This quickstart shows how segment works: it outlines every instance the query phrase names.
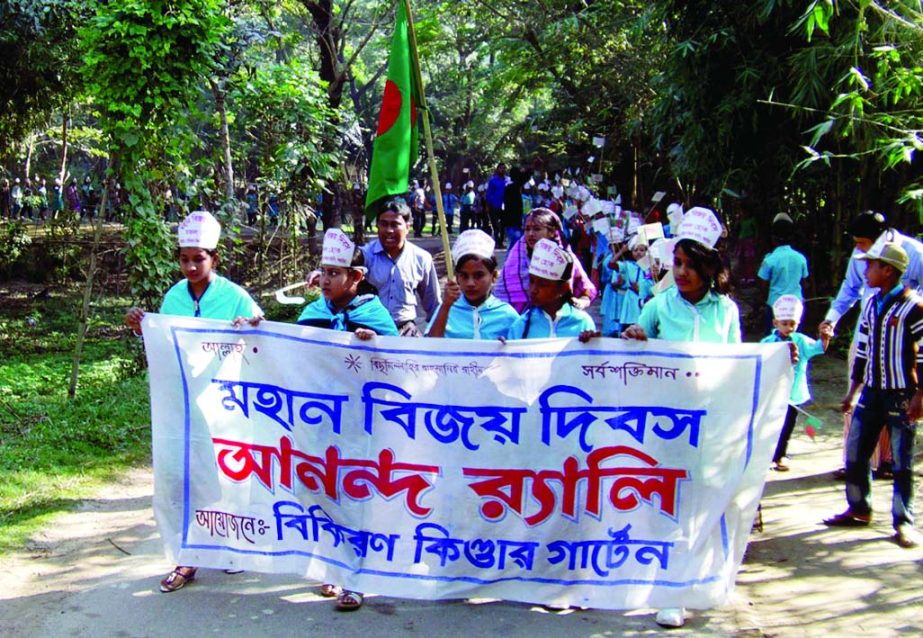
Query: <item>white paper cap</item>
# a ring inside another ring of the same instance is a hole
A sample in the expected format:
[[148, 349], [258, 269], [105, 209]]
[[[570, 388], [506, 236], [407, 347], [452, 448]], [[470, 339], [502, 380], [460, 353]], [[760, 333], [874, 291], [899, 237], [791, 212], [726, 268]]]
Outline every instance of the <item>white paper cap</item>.
[[797, 296], [791, 295], [781, 295], [772, 306], [774, 319], [781, 321], [792, 320], [800, 322], [803, 310], [803, 303]]
[[559, 185], [554, 185], [551, 190], [552, 194], [555, 199], [561, 199], [564, 194], [564, 188]]
[[474, 182], [470, 180], [465, 184], [466, 189], [467, 188], [474, 188]]
[[355, 244], [339, 229], [334, 228], [326, 231], [324, 236], [321, 263], [322, 265], [327, 266], [350, 268], [355, 252]]
[[476, 229], [469, 229], [460, 234], [453, 245], [451, 252], [453, 263], [457, 263], [461, 258], [467, 255], [475, 255], [487, 259], [492, 258], [494, 254], [495, 242], [493, 238], [482, 230]]
[[452, 190], [452, 184], [451, 182], [447, 182], [445, 185], [445, 189], [448, 190]]
[[563, 280], [567, 265], [571, 262], [565, 250], [556, 243], [548, 239], [541, 239], [535, 245], [529, 268], [529, 273], [548, 280], [557, 281]]
[[713, 249], [722, 235], [723, 229], [715, 214], [709, 209], [702, 207], [695, 207], [684, 213], [682, 221], [676, 234], [679, 239], [691, 239], [709, 248]]
[[542, 192], [546, 192], [550, 189], [546, 183], [540, 183], [538, 186], [538, 190]]
[[178, 228], [179, 247], [196, 247], [208, 250], [213, 250], [217, 247], [221, 232], [221, 225], [211, 214], [205, 211], [195, 211], [188, 215]]

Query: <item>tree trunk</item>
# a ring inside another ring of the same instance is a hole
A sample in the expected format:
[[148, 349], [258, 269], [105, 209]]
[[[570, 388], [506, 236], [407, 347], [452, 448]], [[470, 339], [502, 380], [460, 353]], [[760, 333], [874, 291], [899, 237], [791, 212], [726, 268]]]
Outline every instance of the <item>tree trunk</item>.
[[66, 106], [63, 112], [61, 146], [62, 144], [62, 155], [61, 166], [58, 178], [60, 182], [61, 196], [63, 199], [65, 185], [67, 160], [68, 142], [68, 128], [69, 116], [67, 107]]
[[29, 178], [31, 174], [31, 162], [32, 156], [34, 149], [34, 135], [30, 134], [27, 139], [27, 152], [25, 164], [24, 168], [25, 172], [25, 178]]
[[215, 107], [220, 119], [220, 133], [224, 162], [223, 168], [225, 184], [225, 196], [228, 204], [232, 203], [235, 199], [233, 164], [231, 150], [229, 130], [226, 108], [225, 92], [221, 81], [211, 83], [215, 103]]
[[104, 184], [100, 205], [100, 213], [96, 217], [94, 230], [93, 243], [91, 251], [79, 321], [76, 344], [72, 361], [72, 367], [68, 392], [69, 399], [75, 399], [78, 382], [79, 369], [88, 323], [93, 287], [96, 271], [97, 257], [101, 236], [105, 210], [108, 200], [109, 179], [107, 174]]

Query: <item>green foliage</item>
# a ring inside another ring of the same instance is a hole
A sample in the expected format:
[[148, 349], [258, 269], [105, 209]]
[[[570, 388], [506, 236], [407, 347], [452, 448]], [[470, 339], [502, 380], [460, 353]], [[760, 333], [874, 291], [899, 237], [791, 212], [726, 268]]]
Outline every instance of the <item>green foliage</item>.
[[31, 531], [47, 520], [47, 515], [68, 509], [103, 480], [111, 480], [130, 465], [147, 460], [149, 453], [149, 404], [146, 378], [133, 374], [132, 338], [122, 339], [127, 331], [121, 327], [126, 299], [101, 300], [97, 304], [97, 315], [90, 327], [85, 347], [81, 394], [77, 401], [67, 400], [67, 383], [70, 370], [70, 353], [76, 337], [75, 297], [55, 298], [39, 302], [19, 297], [5, 300], [0, 318], [0, 406], [0, 552], [21, 547]]
[[281, 192], [299, 187], [303, 195], [322, 186], [333, 176], [336, 154], [327, 150], [335, 146], [334, 114], [327, 105], [325, 87], [314, 71], [296, 59], [285, 63], [273, 63], [249, 69], [241, 69], [233, 81], [229, 97], [234, 113], [234, 127], [241, 138], [255, 140], [248, 151], [260, 158], [261, 175], [259, 181], [266, 192]]
[[32, 240], [27, 231], [27, 226], [25, 222], [16, 220], [2, 223], [0, 227], [0, 272], [5, 278], [12, 272], [17, 263], [21, 259]]
[[[845, 3], [835, 15], [828, 2], [814, 2], [795, 25], [804, 29], [804, 37], [811, 43], [815, 26], [830, 36], [829, 41], [813, 44], [810, 50], [817, 54], [805, 60], [807, 67], [820, 68], [834, 92], [834, 98], [820, 104], [795, 102], [799, 105], [823, 109], [823, 121], [812, 128], [804, 167], [820, 161], [826, 164], [843, 161], [864, 166], [859, 172], [898, 173], [899, 191], [889, 193], [900, 202], [915, 200], [923, 202], [919, 170], [911, 171], [917, 151], [923, 150], [923, 67], [919, 62], [923, 53], [923, 15], [917, 2], [893, 2], [886, 6], [875, 2]], [[814, 17], [819, 11], [824, 14], [826, 22]]]
[[76, 77], [79, 66], [79, 53], [76, 45], [75, 25], [80, 24], [85, 11], [85, 0], [7, 0], [0, 4], [0, 85], [3, 89], [0, 93], [0, 149], [8, 150], [14, 143], [24, 138], [35, 127], [40, 127], [53, 110], [65, 103], [78, 89]]
[[176, 269], [175, 242], [167, 225], [157, 213], [147, 190], [137, 176], [127, 175], [125, 185], [129, 195], [129, 203], [132, 213], [126, 222], [125, 234], [126, 238], [125, 262], [128, 269], [129, 283], [132, 295], [148, 308], [155, 307], [171, 284]]
[[217, 0], [109, 0], [95, 3], [95, 13], [79, 31], [84, 51], [83, 77], [101, 113], [101, 125], [109, 134], [115, 144], [131, 149], [145, 142], [148, 136], [182, 115], [197, 94], [197, 80], [213, 66], [215, 53], [229, 24], [222, 12], [223, 3]]

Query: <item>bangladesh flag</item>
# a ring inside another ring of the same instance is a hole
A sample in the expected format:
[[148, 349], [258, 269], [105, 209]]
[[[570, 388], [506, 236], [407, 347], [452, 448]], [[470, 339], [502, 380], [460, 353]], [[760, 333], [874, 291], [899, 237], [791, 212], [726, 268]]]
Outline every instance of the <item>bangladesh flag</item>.
[[418, 150], [417, 109], [419, 102], [419, 89], [414, 78], [413, 61], [409, 36], [408, 19], [403, 2], [399, 2], [388, 67], [388, 77], [386, 82], [376, 137], [374, 141], [366, 203], [367, 215], [374, 212], [373, 205], [384, 198], [407, 193], [410, 169], [416, 159]]

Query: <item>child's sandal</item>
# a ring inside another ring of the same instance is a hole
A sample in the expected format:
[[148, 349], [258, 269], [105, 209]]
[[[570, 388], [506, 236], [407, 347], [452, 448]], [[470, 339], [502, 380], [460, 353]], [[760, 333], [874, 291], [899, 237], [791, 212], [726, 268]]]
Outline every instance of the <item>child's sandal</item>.
[[363, 603], [363, 596], [361, 593], [347, 590], [342, 590], [337, 598], [337, 611], [353, 611], [359, 609]]
[[160, 591], [164, 593], [169, 593], [177, 591], [184, 587], [195, 579], [197, 568], [195, 567], [177, 566], [169, 575], [160, 582]]

